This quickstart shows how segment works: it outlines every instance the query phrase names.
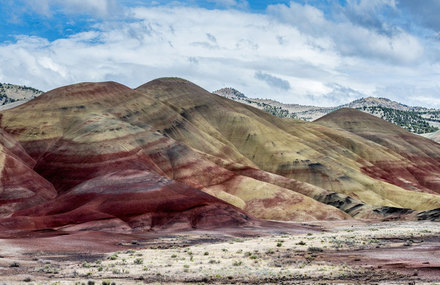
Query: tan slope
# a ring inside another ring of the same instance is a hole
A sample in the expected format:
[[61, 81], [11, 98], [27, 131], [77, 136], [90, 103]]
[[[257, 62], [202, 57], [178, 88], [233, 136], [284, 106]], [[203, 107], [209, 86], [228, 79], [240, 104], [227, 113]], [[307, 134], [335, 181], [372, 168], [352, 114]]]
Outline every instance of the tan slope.
[[[218, 151], [211, 152], [206, 145], [214, 141], [220, 141], [234, 151], [234, 156], [238, 152], [257, 165], [260, 169], [315, 185], [321, 188], [346, 194], [372, 205], [406, 207], [420, 210], [438, 208], [440, 204], [440, 198], [436, 195], [415, 193], [373, 177], [363, 170], [367, 168], [373, 168], [377, 162], [385, 161], [391, 165], [411, 166], [411, 162], [403, 155], [387, 147], [343, 130], [339, 130], [312, 123], [279, 119], [257, 109], [214, 95], [187, 81], [174, 78], [163, 78], [148, 83], [136, 89], [148, 97], [159, 100], [181, 114], [184, 119], [169, 121], [169, 126], [160, 131], [193, 148], [216, 157], [220, 156], [227, 161], [234, 161], [226, 151], [218, 155]], [[190, 124], [211, 137], [207, 142], [195, 140], [187, 131]], [[434, 193], [435, 189], [431, 189], [415, 181], [413, 190]]]
[[352, 109], [341, 109], [330, 114], [316, 121], [317, 123], [335, 128], [339, 128], [345, 130], [390, 149], [406, 158], [407, 163], [403, 164], [399, 164], [393, 163], [382, 158], [373, 167], [364, 167], [363, 170], [371, 176], [381, 179], [400, 186], [410, 190], [440, 193], [440, 145], [433, 141], [411, 133], [395, 125], [374, 116]]
[[333, 112], [315, 121], [323, 125], [324, 125], [345, 130], [385, 146], [407, 156], [415, 155], [416, 156], [426, 156], [439, 157], [440, 153], [439, 146], [433, 142], [411, 133], [391, 123], [372, 115], [354, 109], [344, 108]]

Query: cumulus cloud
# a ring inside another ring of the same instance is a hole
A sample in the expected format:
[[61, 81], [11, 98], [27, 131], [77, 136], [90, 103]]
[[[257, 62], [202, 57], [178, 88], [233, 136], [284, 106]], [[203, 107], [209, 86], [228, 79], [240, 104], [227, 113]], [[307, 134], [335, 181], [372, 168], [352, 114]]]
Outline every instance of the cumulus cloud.
[[[1, 54], [5, 55], [0, 61], [16, 60], [17, 64], [10, 67], [18, 70], [25, 68], [29, 73], [18, 78], [36, 78], [46, 72], [48, 76], [41, 80], [36, 80], [34, 86], [45, 89], [77, 81], [88, 80], [103, 80], [113, 77], [131, 86], [135, 86], [159, 76], [181, 76], [200, 83], [207, 88], [216, 89], [220, 84], [233, 85], [254, 92], [247, 87], [255, 85], [261, 86], [261, 80], [254, 78], [255, 70], [264, 70], [269, 74], [274, 62], [283, 67], [276, 73], [283, 77], [298, 78], [305, 76], [298, 66], [320, 66], [332, 68], [336, 61], [333, 53], [327, 53], [313, 47], [313, 41], [302, 36], [295, 28], [287, 27], [280, 23], [276, 24], [281, 35], [289, 39], [288, 49], [283, 45], [279, 45], [277, 37], [272, 31], [273, 22], [270, 17], [244, 12], [183, 7], [157, 7], [155, 8], [137, 8], [132, 10], [134, 17], [130, 23], [104, 23], [97, 26], [95, 31], [79, 34], [50, 42], [39, 39], [24, 37], [17, 43], [0, 47]], [[56, 74], [55, 69], [43, 65], [37, 60], [42, 57], [49, 57], [67, 72]], [[319, 68], [309, 68], [309, 76], [321, 72]], [[9, 76], [0, 79], [17, 82], [17, 77]], [[33, 58], [24, 60], [20, 51]], [[267, 84], [263, 87], [270, 93]]]
[[[303, 33], [314, 37], [327, 38], [331, 43], [335, 45], [337, 51], [343, 55], [367, 57], [372, 60], [384, 60], [391, 61], [398, 64], [404, 64], [413, 63], [420, 59], [424, 51], [423, 46], [417, 38], [402, 30], [397, 31], [392, 34], [384, 34], [349, 21], [341, 22], [333, 22], [326, 19], [323, 12], [317, 8], [306, 4], [304, 5], [292, 2], [288, 5], [281, 4], [268, 6], [268, 12], [276, 18], [281, 20], [295, 27]], [[369, 4], [368, 6], [362, 1], [357, 6], [352, 4], [348, 7], [361, 11], [369, 10], [374, 11], [376, 6]]]
[[[437, 98], [439, 89], [437, 85], [439, 65], [433, 61], [430, 55], [435, 54], [435, 45], [428, 45], [419, 38], [402, 29], [397, 29], [391, 33], [384, 33], [366, 24], [354, 22], [347, 17], [336, 21], [329, 19], [319, 8], [292, 2], [288, 5], [272, 5], [264, 14], [235, 9], [208, 9], [178, 5], [124, 8], [124, 19], [97, 21], [85, 31], [51, 41], [43, 38], [24, 35], [17, 38], [16, 42], [0, 44], [0, 81], [27, 85], [46, 90], [81, 81], [95, 81], [114, 80], [134, 88], [150, 80], [164, 76], [176, 76], [186, 78], [209, 90], [213, 90], [232, 85], [250, 97], [265, 97], [288, 103], [323, 105], [337, 105], [365, 96], [379, 96], [414, 104], [426, 105], [429, 98]], [[108, 5], [98, 11], [89, 0], [83, 2], [82, 11], [104, 15], [119, 3], [103, 0]], [[47, 5], [49, 13], [54, 10], [53, 0], [42, 0]], [[78, 5], [79, 1], [67, 0], [64, 9]], [[363, 2], [351, 2], [365, 10], [377, 8], [363, 8]]]

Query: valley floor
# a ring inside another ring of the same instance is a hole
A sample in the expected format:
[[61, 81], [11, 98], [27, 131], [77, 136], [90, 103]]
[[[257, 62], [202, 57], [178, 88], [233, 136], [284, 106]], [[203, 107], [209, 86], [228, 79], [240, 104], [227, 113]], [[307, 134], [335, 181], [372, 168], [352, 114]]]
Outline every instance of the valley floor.
[[372, 223], [356, 222], [321, 222], [307, 225], [290, 223], [284, 228], [278, 224], [270, 229], [266, 228], [231, 229], [218, 232], [198, 231], [179, 233], [170, 233], [165, 236], [143, 239], [130, 237], [115, 245], [111, 243], [121, 237], [107, 233], [106, 247], [94, 246], [101, 235], [85, 234], [73, 237], [68, 235], [52, 236], [44, 234], [40, 237], [0, 240], [0, 284], [120, 284], [168, 283], [172, 284], [191, 283], [212, 283], [227, 284], [231, 283], [314, 284], [440, 284], [440, 224], [432, 222], [398, 222]]

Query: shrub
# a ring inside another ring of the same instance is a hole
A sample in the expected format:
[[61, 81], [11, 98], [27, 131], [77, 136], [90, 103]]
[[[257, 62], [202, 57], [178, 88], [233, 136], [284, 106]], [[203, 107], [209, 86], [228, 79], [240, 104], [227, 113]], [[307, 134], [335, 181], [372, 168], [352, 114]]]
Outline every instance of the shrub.
[[111, 260], [116, 260], [118, 257], [118, 255], [116, 254], [114, 254], [108, 258]]
[[310, 252], [321, 252], [324, 250], [322, 248], [316, 247], [309, 247], [308, 250]]

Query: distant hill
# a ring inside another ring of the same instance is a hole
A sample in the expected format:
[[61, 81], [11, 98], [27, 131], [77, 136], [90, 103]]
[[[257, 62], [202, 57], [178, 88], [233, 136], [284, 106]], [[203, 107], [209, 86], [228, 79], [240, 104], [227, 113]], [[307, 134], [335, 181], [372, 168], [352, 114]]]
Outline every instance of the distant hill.
[[343, 108], [350, 108], [359, 110], [370, 114], [395, 124], [413, 133], [420, 134], [430, 133], [438, 131], [440, 126], [440, 110], [409, 106], [400, 103], [386, 98], [369, 97], [365, 98], [361, 98], [347, 104], [334, 107], [327, 107], [307, 106], [295, 104], [284, 104], [274, 100], [254, 98], [249, 98], [239, 91], [232, 88], [227, 88], [230, 93], [234, 92], [242, 96], [228, 96], [221, 89], [212, 93], [247, 104], [265, 111], [273, 115], [283, 118], [295, 118], [306, 121], [314, 121], [336, 110]]
[[372, 97], [368, 97], [364, 98], [361, 98], [344, 105], [343, 106], [348, 108], [352, 108], [356, 109], [366, 107], [381, 107], [394, 109], [402, 111], [413, 111], [415, 108], [396, 102], [386, 98]]
[[228, 88], [223, 88], [215, 91], [212, 93], [231, 99], [235, 100], [238, 99], [245, 99], [247, 98], [244, 94], [233, 88], [227, 87]]
[[30, 100], [42, 94], [43, 92], [34, 88], [30, 87], [11, 84], [4, 83], [0, 83], [0, 110], [5, 110], [17, 106]]
[[424, 137], [431, 139], [439, 143], [440, 143], [440, 129], [439, 131], [435, 131], [437, 132], [423, 134]]

